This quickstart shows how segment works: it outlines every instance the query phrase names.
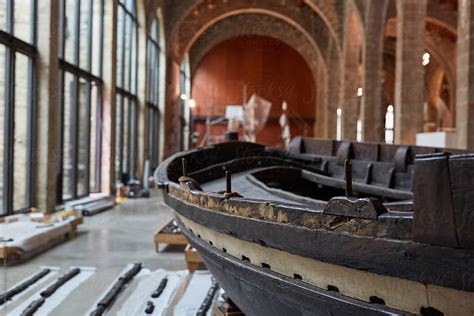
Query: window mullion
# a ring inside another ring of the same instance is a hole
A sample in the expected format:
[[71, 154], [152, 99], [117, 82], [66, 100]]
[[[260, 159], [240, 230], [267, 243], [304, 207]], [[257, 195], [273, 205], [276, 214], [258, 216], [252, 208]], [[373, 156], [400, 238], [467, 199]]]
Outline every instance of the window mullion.
[[74, 99], [72, 103], [73, 111], [72, 111], [75, 115], [72, 126], [72, 135], [74, 135], [73, 154], [73, 170], [72, 174], [73, 192], [72, 191], [73, 198], [76, 198], [78, 194], [77, 186], [78, 176], [78, 164], [79, 158], [78, 160], [79, 130], [78, 126], [79, 124], [79, 78], [76, 76], [74, 76], [74, 88], [73, 86]]
[[128, 172], [131, 177], [132, 173], [132, 169], [131, 167], [132, 165], [131, 161], [132, 151], [132, 142], [131, 132], [132, 124], [131, 126], [132, 119], [132, 115], [131, 117], [132, 112], [132, 108], [133, 104], [131, 99], [128, 99], [128, 106], [127, 110], [128, 112], [127, 119], [128, 117], [127, 122], [125, 122], [127, 125], [127, 134], [126, 136], [128, 140], [127, 143], [127, 154]]
[[96, 146], [94, 161], [95, 165], [96, 164], [94, 177], [95, 179], [95, 186], [94, 191], [100, 191], [101, 175], [101, 161], [102, 153], [101, 149], [102, 143], [102, 139], [101, 135], [103, 115], [102, 106], [102, 85], [97, 85], [97, 90], [96, 101], [98, 105], [96, 109], [96, 116], [97, 118], [96, 125], [91, 127], [96, 130], [96, 143], [92, 145]]
[[28, 132], [27, 148], [28, 152], [27, 157], [27, 164], [29, 179], [27, 179], [27, 186], [26, 190], [27, 196], [27, 202], [28, 206], [33, 206], [33, 185], [35, 182], [35, 174], [33, 171], [34, 154], [35, 142], [34, 136], [35, 132], [35, 104], [36, 100], [34, 91], [35, 91], [36, 78], [36, 74], [35, 67], [36, 63], [34, 59], [30, 58], [29, 61], [28, 79], [28, 83], [30, 86], [28, 89], [28, 103], [29, 101], [28, 108]]
[[86, 145], [86, 152], [85, 175], [85, 191], [87, 195], [90, 193], [90, 160], [91, 138], [91, 119], [90, 121], [91, 115], [91, 91], [92, 87], [90, 82], [88, 82], [87, 100], [86, 105], [87, 103], [86, 116], [86, 129], [88, 137], [87, 136]]
[[7, 14], [6, 12], [7, 18], [7, 32], [11, 34], [12, 36], [14, 33], [14, 5], [13, 1], [15, 0], [7, 0]]
[[88, 32], [87, 37], [88, 45], [88, 49], [87, 56], [88, 54], [87, 63], [87, 67], [88, 71], [92, 73], [92, 32], [94, 15], [93, 8], [93, 0], [89, 0], [88, 7], [89, 16], [88, 25]]
[[104, 32], [104, 2], [103, 0], [99, 0], [101, 1], [100, 14], [100, 40], [99, 46], [100, 44], [100, 50], [99, 65], [99, 77], [101, 77], [102, 79], [103, 69], [103, 57], [104, 53], [103, 52]]
[[76, 34], [74, 46], [74, 64], [78, 66], [79, 66], [80, 58], [80, 16], [81, 0], [76, 0], [76, 4], [75, 21], [76, 22], [75, 27], [75, 34]]
[[128, 65], [129, 63], [128, 72], [128, 85], [125, 89], [132, 93], [135, 91], [132, 88], [132, 75], [131, 77], [132, 72], [132, 68], [134, 68], [132, 64], [133, 46], [132, 47], [133, 39], [132, 33], [134, 30], [134, 24], [130, 16], [129, 19], [129, 28], [127, 31], [130, 35], [128, 39], [129, 43], [128, 43], [130, 51], [130, 52], [128, 56]]
[[7, 54], [6, 52], [7, 64], [6, 71], [8, 74], [8, 78], [6, 90], [7, 95], [6, 104], [6, 118], [5, 123], [6, 127], [5, 142], [5, 166], [7, 166], [5, 172], [4, 180], [6, 184], [5, 186], [4, 194], [6, 198], [4, 206], [5, 209], [8, 214], [13, 214], [13, 198], [14, 190], [13, 186], [14, 146], [15, 115], [14, 111], [15, 103], [15, 64], [16, 60], [14, 47], [7, 47]]
[[37, 1], [35, 0], [30, 0], [32, 4], [32, 10], [31, 14], [30, 19], [32, 22], [31, 37], [31, 43], [33, 43], [33, 45], [36, 45], [37, 41], [37, 32], [36, 28], [37, 24]]
[[125, 38], [127, 16], [124, 11], [122, 15], [123, 17], [122, 26], [123, 28], [121, 34], [122, 50], [121, 55], [122, 55], [121, 59], [122, 61], [121, 70], [120, 68], [121, 76], [121, 81], [120, 85], [124, 90], [125, 88], [125, 54], [126, 48], [125, 50], [126, 36]]

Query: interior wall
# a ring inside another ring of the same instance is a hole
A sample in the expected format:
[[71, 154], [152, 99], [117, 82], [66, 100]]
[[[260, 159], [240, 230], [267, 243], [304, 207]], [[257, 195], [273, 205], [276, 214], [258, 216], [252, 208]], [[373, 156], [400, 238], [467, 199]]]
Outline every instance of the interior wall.
[[[280, 137], [281, 131], [278, 120], [282, 112], [281, 105], [285, 99], [288, 103], [288, 111], [290, 119], [291, 136], [302, 135], [312, 136], [315, 117], [315, 85], [311, 71], [301, 55], [292, 48], [279, 40], [270, 37], [253, 35], [232, 38], [221, 43], [209, 51], [196, 68], [192, 78], [192, 98], [197, 102], [192, 114], [195, 120], [195, 131], [199, 134], [198, 145], [205, 133], [205, 120], [209, 112], [209, 105], [214, 104], [212, 116], [224, 116], [226, 105], [242, 105], [244, 85], [247, 84], [247, 99], [254, 93], [272, 102], [272, 106], [269, 120], [264, 130], [257, 135], [257, 142], [274, 146], [281, 146], [281, 141]], [[213, 127], [212, 134], [221, 135], [226, 131], [226, 125]]]

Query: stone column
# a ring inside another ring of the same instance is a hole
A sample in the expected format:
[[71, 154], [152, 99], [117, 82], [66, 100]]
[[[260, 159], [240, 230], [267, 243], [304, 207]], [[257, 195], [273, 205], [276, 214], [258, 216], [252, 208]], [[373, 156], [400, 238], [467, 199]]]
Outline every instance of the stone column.
[[144, 165], [146, 154], [146, 143], [148, 138], [147, 123], [147, 94], [146, 96], [148, 78], [147, 77], [147, 29], [146, 16], [147, 12], [144, 1], [137, 1], [138, 18], [140, 27], [138, 29], [138, 49], [137, 64], [138, 70], [137, 95], [138, 99], [137, 110], [137, 125], [136, 170], [136, 175], [142, 182], [144, 171]]
[[363, 65], [364, 69], [363, 76], [363, 90], [361, 114], [362, 128], [362, 141], [383, 142], [384, 129], [383, 124], [384, 111], [382, 97], [383, 42], [384, 44], [385, 15], [387, 0], [378, 0], [376, 1], [370, 1], [366, 19], [365, 39], [363, 53]]
[[474, 3], [470, 0], [459, 0], [459, 9], [457, 47], [457, 80], [456, 103], [456, 124], [458, 147], [466, 149], [474, 150]]
[[101, 165], [101, 191], [106, 194], [111, 194], [113, 188], [115, 183], [115, 133], [116, 99], [115, 95], [116, 81], [116, 43], [117, 37], [116, 33], [117, 5], [117, 1], [104, 1], [104, 26], [110, 26], [112, 29], [104, 33], [103, 44], [103, 70], [102, 105], [103, 110], [102, 129], [102, 142]]
[[341, 86], [342, 76], [341, 65], [342, 67], [341, 57], [340, 53], [337, 48], [333, 43], [330, 48], [328, 46], [327, 54], [328, 58], [326, 58], [328, 65], [327, 100], [327, 109], [325, 117], [325, 135], [327, 138], [334, 139], [336, 138], [336, 112], [337, 108], [341, 106], [342, 94], [343, 90]]
[[424, 50], [424, 41], [427, 0], [400, 0], [396, 2], [397, 6], [397, 28], [396, 61], [395, 98], [395, 143], [406, 144], [416, 144], [416, 134], [423, 131], [424, 75], [424, 69], [422, 63], [422, 57]]
[[58, 30], [59, 16], [59, 7], [56, 0], [37, 1], [38, 11], [38, 21], [45, 21], [37, 24], [37, 81], [37, 95], [35, 115], [36, 120], [35, 133], [36, 140], [34, 163], [36, 168], [35, 183], [35, 201], [34, 205], [42, 211], [53, 212], [59, 199], [58, 190], [61, 167], [60, 162], [61, 144], [60, 140], [61, 124], [59, 63], [58, 55], [59, 49], [59, 34]]
[[165, 144], [164, 153], [164, 158], [168, 157], [179, 150], [181, 133], [180, 128], [181, 124], [180, 119], [180, 65], [176, 58], [170, 53], [167, 57], [166, 68], [166, 93], [165, 100], [166, 98], [165, 107], [165, 129], [164, 140]]
[[316, 82], [316, 117], [314, 129], [314, 136], [318, 138], [325, 138], [327, 133], [325, 126], [325, 124], [327, 113], [328, 94], [327, 89], [328, 82], [327, 78], [328, 74], [323, 60], [321, 60], [317, 68]]
[[360, 86], [359, 83], [359, 55], [361, 47], [361, 36], [357, 18], [353, 15], [351, 15], [348, 20], [345, 34], [344, 47], [344, 81], [343, 88], [344, 98], [342, 110], [342, 139], [351, 140], [355, 140], [357, 135], [357, 122], [359, 115], [359, 98], [357, 95], [357, 91]]

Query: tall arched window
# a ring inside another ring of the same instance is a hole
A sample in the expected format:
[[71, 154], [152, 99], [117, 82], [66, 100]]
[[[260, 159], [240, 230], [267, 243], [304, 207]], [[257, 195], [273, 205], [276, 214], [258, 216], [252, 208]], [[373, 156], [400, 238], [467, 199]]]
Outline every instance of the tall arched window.
[[189, 56], [190, 55], [186, 54], [183, 61], [180, 66], [180, 97], [181, 129], [180, 146], [181, 150], [186, 150], [190, 148], [190, 140], [191, 136], [190, 129], [190, 114], [189, 103], [191, 92], [190, 73]]
[[388, 105], [385, 117], [385, 142], [389, 144], [393, 144], [394, 142], [394, 109], [392, 105]]
[[159, 160], [159, 143], [160, 139], [159, 135], [160, 129], [160, 118], [161, 114], [159, 109], [160, 95], [160, 59], [162, 52], [160, 44], [160, 27], [158, 19], [154, 19], [152, 23], [147, 42], [147, 100], [148, 132], [148, 142], [147, 146], [148, 150], [148, 158], [150, 162], [150, 166], [152, 170], [158, 166]]
[[0, 215], [6, 215], [11, 214], [15, 211], [21, 211], [26, 210], [32, 206], [33, 176], [33, 139], [35, 84], [36, 36], [35, 32], [36, 20], [36, 0], [0, 0]]
[[117, 35], [117, 76], [116, 99], [115, 136], [116, 134], [115, 162], [116, 180], [125, 179], [129, 176], [133, 176], [135, 172], [137, 145], [137, 116], [138, 112], [137, 93], [137, 68], [138, 40], [138, 25], [136, 4], [134, 0], [119, 0], [118, 12]]
[[62, 201], [80, 198], [88, 195], [92, 192], [98, 192], [100, 187], [100, 156], [102, 67], [103, 0], [60, 0], [60, 14], [61, 46], [59, 59], [61, 72], [62, 131], [62, 178]]

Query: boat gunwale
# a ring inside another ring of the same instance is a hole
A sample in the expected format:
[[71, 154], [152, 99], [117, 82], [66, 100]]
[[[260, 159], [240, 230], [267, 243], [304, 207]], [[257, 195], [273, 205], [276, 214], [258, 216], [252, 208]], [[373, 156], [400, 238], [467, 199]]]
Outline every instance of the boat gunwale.
[[407, 240], [400, 240], [359, 236], [322, 229], [313, 229], [296, 225], [240, 216], [201, 207], [167, 193], [164, 193], [165, 203], [172, 207], [179, 214], [197, 223], [217, 231], [246, 241], [259, 243], [269, 247], [333, 264], [345, 266], [351, 268], [415, 281], [426, 284], [431, 284], [474, 293], [474, 251], [467, 249], [453, 248], [419, 243]]

